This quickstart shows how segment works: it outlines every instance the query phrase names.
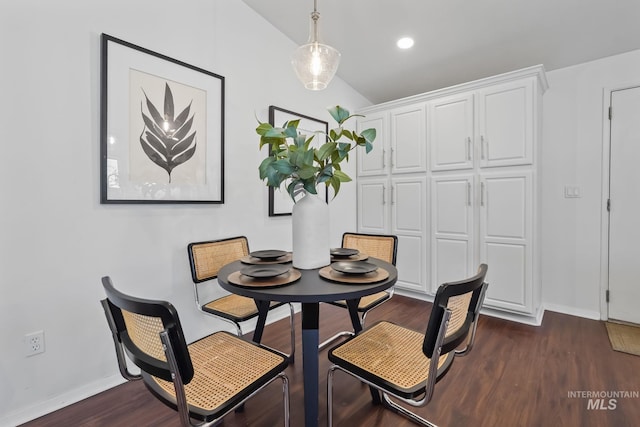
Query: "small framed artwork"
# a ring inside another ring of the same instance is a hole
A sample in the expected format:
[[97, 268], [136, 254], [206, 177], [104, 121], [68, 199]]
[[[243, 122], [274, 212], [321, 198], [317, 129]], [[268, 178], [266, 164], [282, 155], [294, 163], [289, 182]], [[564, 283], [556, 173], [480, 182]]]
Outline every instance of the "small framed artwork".
[[[326, 140], [326, 136], [328, 133], [328, 122], [324, 121], [275, 106], [269, 106], [269, 123], [273, 126], [281, 127], [286, 122], [293, 120], [300, 120], [298, 127], [298, 132], [309, 135], [315, 132], [323, 132], [316, 136], [312, 142], [319, 148]], [[286, 189], [275, 189], [272, 187], [268, 187], [269, 207], [269, 216], [280, 216], [291, 215], [294, 203]], [[325, 194], [325, 200], [328, 200], [328, 187]], [[295, 197], [302, 197], [300, 194]]]
[[224, 203], [224, 77], [102, 33], [101, 97], [101, 203], [218, 203]]

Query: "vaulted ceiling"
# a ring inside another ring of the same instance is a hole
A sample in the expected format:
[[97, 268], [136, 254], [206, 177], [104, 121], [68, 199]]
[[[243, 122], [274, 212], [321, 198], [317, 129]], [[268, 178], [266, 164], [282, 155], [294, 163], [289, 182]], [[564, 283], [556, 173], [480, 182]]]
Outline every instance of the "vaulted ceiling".
[[[342, 55], [338, 75], [373, 103], [379, 103], [542, 63], [548, 71], [640, 48], [640, 0], [326, 0], [318, 0], [320, 36], [324, 42], [338, 49]], [[242, 0], [297, 44], [307, 42], [313, 0]], [[396, 39], [408, 35], [415, 39], [415, 47], [404, 52], [396, 47]]]

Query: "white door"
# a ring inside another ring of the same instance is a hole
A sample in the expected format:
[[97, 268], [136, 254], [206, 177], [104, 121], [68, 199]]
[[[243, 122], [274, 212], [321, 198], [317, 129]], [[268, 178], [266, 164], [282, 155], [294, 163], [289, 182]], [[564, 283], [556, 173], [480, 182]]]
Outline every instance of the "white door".
[[610, 157], [610, 185], [609, 198], [611, 202], [609, 216], [610, 225], [609, 244], [609, 318], [629, 322], [640, 324], [640, 245], [640, 227], [638, 223], [640, 208], [640, 173], [638, 166], [640, 159], [640, 87], [611, 92], [612, 119], [611, 124]]
[[363, 233], [384, 234], [388, 233], [389, 211], [387, 204], [387, 178], [381, 179], [360, 179], [357, 184], [358, 188], [357, 205], [358, 213], [358, 231]]
[[442, 283], [459, 280], [468, 276], [474, 269], [474, 204], [474, 180], [472, 174], [456, 175], [433, 176], [431, 184], [431, 220], [432, 224], [431, 237], [431, 277], [432, 291], [436, 291]]
[[426, 200], [426, 177], [404, 177], [402, 178], [392, 178], [390, 204], [391, 202], [391, 233], [398, 236], [398, 252], [397, 257], [398, 281], [396, 286], [423, 293], [427, 291], [426, 286], [426, 266], [427, 262], [426, 247]]
[[390, 116], [391, 173], [396, 174], [401, 173], [426, 172], [426, 140], [425, 125], [426, 119], [425, 106], [423, 103], [391, 110]]
[[473, 94], [466, 93], [432, 101], [429, 104], [429, 121], [430, 125], [428, 128], [431, 171], [466, 169], [471, 169], [473, 165], [473, 140], [474, 136], [473, 105]]
[[518, 312], [533, 313], [532, 225], [532, 173], [528, 171], [507, 172], [485, 173], [480, 176], [480, 221], [479, 232], [480, 262], [488, 263], [487, 281], [490, 285], [484, 302], [489, 306]]
[[515, 82], [492, 86], [478, 92], [478, 132], [480, 139], [480, 166], [485, 167], [532, 164], [533, 159], [533, 139], [534, 135], [533, 120], [533, 80], [523, 80]]
[[358, 176], [385, 175], [388, 169], [387, 163], [388, 137], [388, 113], [375, 113], [359, 119], [358, 124], [358, 131], [361, 132], [366, 129], [372, 128], [376, 130], [376, 137], [373, 143], [373, 150], [367, 154], [363, 148], [357, 150], [357, 160]]

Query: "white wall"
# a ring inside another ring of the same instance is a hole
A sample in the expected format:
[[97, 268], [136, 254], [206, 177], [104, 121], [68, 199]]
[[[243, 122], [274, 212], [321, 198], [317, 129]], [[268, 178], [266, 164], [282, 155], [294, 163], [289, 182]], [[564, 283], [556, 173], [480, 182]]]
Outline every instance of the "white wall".
[[[99, 300], [104, 297], [99, 277], [110, 274], [118, 288], [133, 294], [172, 301], [179, 311], [189, 341], [225, 325], [195, 311], [186, 248], [189, 241], [247, 235], [252, 249], [291, 248], [290, 218], [268, 218], [266, 191], [256, 172], [263, 155], [258, 150], [255, 115], [267, 121], [267, 107], [271, 104], [330, 121], [326, 108], [337, 103], [354, 110], [370, 103], [337, 78], [325, 92], [307, 92], [295, 78], [288, 59], [296, 45], [238, 0], [194, 0], [180, 3], [164, 0], [61, 0], [53, 2], [13, 0], [0, 5], [0, 123], [2, 130], [0, 226], [0, 309], [2, 353], [0, 360], [0, 425], [15, 425], [120, 382], [113, 348]], [[99, 94], [100, 36], [103, 32], [205, 69], [226, 76], [225, 204], [200, 206], [100, 205], [99, 200]], [[355, 229], [355, 184], [344, 185], [338, 198], [331, 205], [331, 241], [337, 247], [342, 231]], [[23, 335], [40, 329], [45, 331], [46, 353], [26, 358], [23, 352]], [[354, 163], [347, 168], [355, 176]]]
[[[550, 88], [544, 95], [543, 147], [542, 160], [542, 275], [544, 304], [547, 309], [600, 319], [601, 287], [601, 255], [606, 246], [606, 239], [601, 238], [602, 222], [607, 220], [605, 207], [603, 203], [603, 144], [609, 144], [603, 136], [603, 127], [606, 122], [603, 99], [603, 93], [608, 89], [640, 84], [640, 50], [547, 73]], [[582, 198], [570, 199], [563, 198], [565, 185], [580, 187]]]

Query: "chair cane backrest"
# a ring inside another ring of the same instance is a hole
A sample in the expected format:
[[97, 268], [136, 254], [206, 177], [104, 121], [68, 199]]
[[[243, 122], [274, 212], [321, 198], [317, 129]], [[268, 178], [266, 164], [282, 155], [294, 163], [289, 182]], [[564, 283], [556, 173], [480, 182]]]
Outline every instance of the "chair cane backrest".
[[356, 249], [372, 257], [377, 258], [395, 265], [397, 253], [397, 236], [393, 235], [380, 235], [356, 233], [343, 233], [342, 246], [344, 248]]
[[192, 243], [188, 244], [188, 251], [193, 282], [197, 283], [216, 278], [220, 269], [227, 264], [240, 259], [249, 254], [249, 248], [247, 238], [243, 236], [230, 238]]
[[182, 382], [186, 384], [190, 382], [194, 374], [193, 367], [177, 312], [170, 302], [147, 300], [126, 295], [115, 289], [109, 277], [103, 277], [102, 282], [107, 298], [102, 301], [110, 327], [118, 342], [122, 344], [133, 363], [137, 365], [141, 370], [153, 376], [169, 381], [173, 380], [171, 371], [160, 335], [165, 330], [176, 358], [176, 362]]
[[435, 297], [423, 344], [423, 353], [431, 359], [436, 348], [437, 336], [441, 322], [447, 309], [451, 312], [448, 325], [441, 348], [441, 354], [445, 354], [455, 350], [461, 344], [468, 339], [469, 335], [474, 333], [478, 314], [482, 304], [487, 285], [484, 281], [487, 270], [487, 264], [481, 264], [476, 274], [470, 278], [454, 282], [445, 283], [440, 286]]

